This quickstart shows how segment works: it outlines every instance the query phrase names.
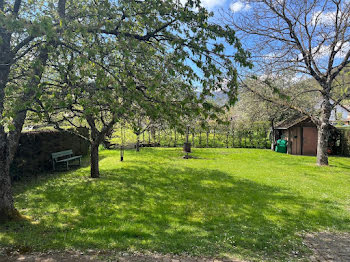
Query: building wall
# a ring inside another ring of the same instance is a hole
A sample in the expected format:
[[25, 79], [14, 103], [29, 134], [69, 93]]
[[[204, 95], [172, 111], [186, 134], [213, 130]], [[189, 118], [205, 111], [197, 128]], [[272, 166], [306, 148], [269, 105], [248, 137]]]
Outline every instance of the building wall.
[[316, 155], [317, 153], [317, 142], [318, 138], [317, 129], [316, 127], [303, 127], [303, 150], [302, 154], [305, 155]]
[[295, 126], [288, 129], [282, 131], [282, 134], [288, 142], [288, 153], [295, 155], [310, 155], [312, 156], [317, 154], [317, 128], [314, 126], [307, 126], [310, 124], [306, 124], [306, 126]]
[[289, 151], [291, 154], [300, 155], [302, 154], [302, 131], [301, 127], [293, 127], [288, 130], [290, 139], [290, 151]]

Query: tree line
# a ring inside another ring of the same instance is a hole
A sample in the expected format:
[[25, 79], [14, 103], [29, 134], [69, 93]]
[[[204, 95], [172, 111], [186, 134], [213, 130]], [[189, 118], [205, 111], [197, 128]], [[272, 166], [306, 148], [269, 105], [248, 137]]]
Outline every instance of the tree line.
[[[271, 129], [268, 122], [257, 122], [253, 123], [240, 123], [233, 125], [219, 125], [212, 127], [208, 126], [204, 128], [199, 126], [195, 127], [190, 127], [188, 134], [186, 128], [180, 129], [172, 129], [166, 126], [153, 126], [139, 133], [134, 133], [128, 124], [125, 127], [117, 126], [113, 133], [103, 144], [105, 148], [110, 149], [123, 147], [134, 148], [138, 151], [143, 147], [183, 147], [187, 135], [188, 135], [191, 146], [197, 148], [265, 148], [263, 149], [271, 148], [270, 133]], [[120, 130], [124, 127], [126, 130], [122, 131]], [[120, 135], [125, 132], [125, 136]]]

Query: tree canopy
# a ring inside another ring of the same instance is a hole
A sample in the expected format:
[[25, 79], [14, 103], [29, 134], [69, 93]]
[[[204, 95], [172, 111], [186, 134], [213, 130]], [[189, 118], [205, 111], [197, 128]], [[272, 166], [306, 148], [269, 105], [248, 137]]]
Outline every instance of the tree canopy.
[[[140, 106], [148, 115], [161, 114], [169, 120], [175, 120], [176, 116], [189, 110], [210, 107], [205, 98], [213, 92], [220, 90], [228, 95], [228, 105], [236, 101], [237, 81], [237, 66], [251, 66], [247, 59], [249, 55], [242, 47], [233, 30], [228, 27], [213, 23], [211, 19], [212, 14], [205, 9], [198, 0], [190, 0], [184, 4], [171, 0], [153, 0], [145, 1], [133, 0], [105, 1], [77, 0], [25, 1], [20, 0], [10, 1], [0, 0], [0, 162], [0, 176], [1, 192], [5, 192], [0, 199], [0, 217], [11, 217], [15, 212], [10, 184], [9, 169], [27, 113], [32, 110], [57, 126], [64, 122], [71, 125], [84, 124], [90, 128], [90, 144], [96, 149], [106, 133], [134, 105]], [[234, 47], [234, 53], [227, 56], [224, 44], [216, 43], [219, 39]], [[98, 165], [91, 171], [98, 178]], [[200, 96], [193, 92], [199, 86]]]

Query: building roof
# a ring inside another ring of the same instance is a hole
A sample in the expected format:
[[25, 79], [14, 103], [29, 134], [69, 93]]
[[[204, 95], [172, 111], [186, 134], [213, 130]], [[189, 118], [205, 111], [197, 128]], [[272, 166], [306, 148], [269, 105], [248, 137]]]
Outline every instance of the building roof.
[[285, 130], [290, 128], [291, 127], [296, 125], [308, 119], [310, 117], [306, 116], [304, 116], [296, 115], [292, 117], [281, 122], [276, 125], [275, 129], [281, 129], [281, 130], [285, 129]]
[[[305, 127], [305, 126], [309, 127], [312, 126], [316, 126], [312, 121], [310, 117], [306, 116], [303, 116], [297, 115], [293, 117], [292, 117], [281, 122], [276, 125], [275, 129], [278, 130], [286, 130], [290, 128], [299, 124], [300, 124], [299, 126]], [[331, 122], [330, 125], [329, 125], [331, 129], [335, 129], [337, 128], [333, 126]]]

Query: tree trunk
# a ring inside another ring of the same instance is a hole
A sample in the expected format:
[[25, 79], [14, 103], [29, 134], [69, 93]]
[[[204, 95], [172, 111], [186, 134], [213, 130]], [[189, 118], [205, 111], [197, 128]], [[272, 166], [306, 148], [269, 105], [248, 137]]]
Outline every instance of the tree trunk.
[[195, 134], [196, 133], [192, 132], [192, 147], [195, 147]]
[[92, 143], [91, 146], [91, 152], [90, 156], [91, 168], [90, 167], [91, 178], [98, 178], [100, 177], [99, 170], [99, 154], [98, 150], [99, 148], [99, 144], [97, 143]]
[[328, 145], [329, 131], [329, 127], [324, 123], [322, 123], [318, 128], [318, 135], [317, 154], [317, 164], [321, 166], [326, 165], [328, 165]]
[[139, 134], [137, 134], [136, 150], [138, 153], [140, 150], [140, 143]]
[[[3, 125], [0, 125], [0, 221], [4, 221], [21, 217], [20, 215], [14, 206], [11, 183], [10, 170], [10, 166], [18, 146], [18, 143], [27, 112], [26, 109], [20, 112], [16, 112], [12, 122], [14, 129], [6, 133]], [[18, 104], [24, 104], [32, 99], [35, 94], [35, 89], [39, 84], [48, 56], [48, 50], [44, 47], [40, 52], [35, 65], [33, 69], [32, 76], [29, 80], [28, 85], [30, 88], [19, 97]], [[0, 37], [3, 41], [1, 42], [6, 45], [6, 49], [0, 44], [0, 63], [11, 65], [12, 55], [8, 49], [10, 46], [10, 35], [1, 33]], [[0, 70], [0, 116], [3, 112], [5, 99], [5, 88], [8, 80], [8, 76], [10, 71], [10, 67], [3, 67]], [[3, 61], [8, 59], [8, 62]]]
[[[4, 126], [0, 123], [0, 221], [5, 221], [14, 217], [17, 212], [14, 206], [14, 201], [13, 201], [11, 185], [9, 170], [10, 162], [8, 158], [8, 141]], [[11, 51], [11, 33], [7, 32], [5, 29], [1, 28], [0, 31], [0, 74], [0, 120], [2, 119], [2, 115], [4, 110], [5, 96], [5, 91], [6, 85], [8, 81], [8, 77], [10, 72], [10, 68], [12, 61], [13, 55]]]
[[270, 121], [271, 131], [271, 150], [274, 151], [275, 149], [276, 137], [274, 125], [274, 120], [273, 117]]
[[19, 217], [18, 211], [14, 208], [14, 202], [12, 192], [11, 182], [9, 170], [10, 162], [7, 157], [6, 151], [6, 140], [2, 140], [0, 147], [0, 180], [0, 223], [9, 220]]
[[329, 120], [331, 113], [332, 108], [331, 106], [329, 97], [325, 96], [322, 103], [321, 108], [321, 115], [319, 123], [317, 126], [318, 130], [317, 154], [317, 165], [324, 166], [324, 165], [328, 165], [328, 149], [329, 131], [330, 133], [329, 126]]

